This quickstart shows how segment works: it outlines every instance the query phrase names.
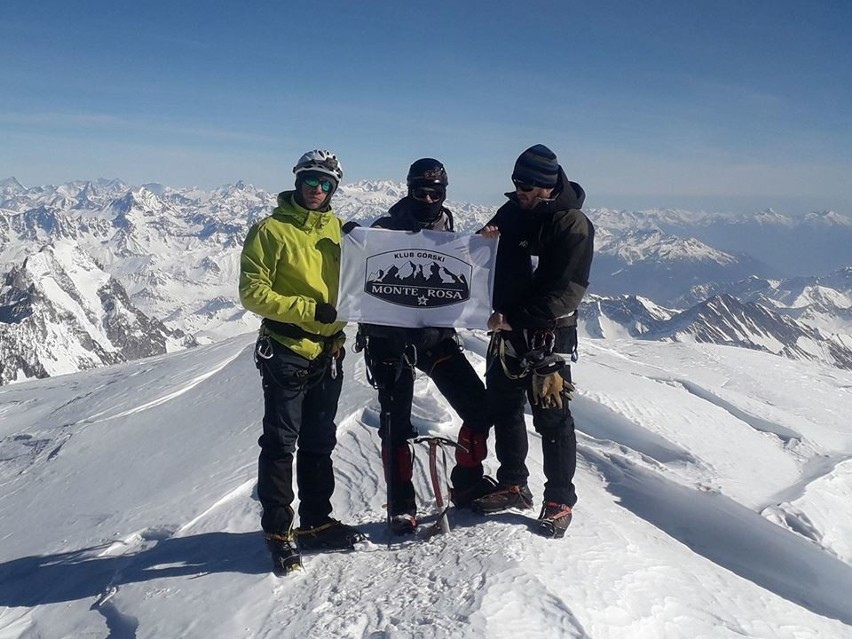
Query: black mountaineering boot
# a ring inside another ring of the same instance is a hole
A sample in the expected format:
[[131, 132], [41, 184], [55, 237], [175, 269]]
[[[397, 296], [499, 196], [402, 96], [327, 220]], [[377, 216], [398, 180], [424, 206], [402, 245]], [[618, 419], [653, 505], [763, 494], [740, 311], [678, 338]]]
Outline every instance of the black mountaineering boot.
[[337, 520], [329, 518], [326, 522], [312, 527], [299, 527], [294, 531], [294, 535], [298, 542], [299, 547], [303, 550], [352, 550], [358, 542], [362, 541], [366, 538], [364, 534], [354, 527], [344, 524]]
[[572, 518], [572, 509], [570, 506], [553, 502], [548, 502], [543, 505], [541, 513], [539, 517], [538, 533], [543, 536], [549, 538], [563, 538]]
[[300, 551], [292, 533], [288, 531], [287, 533], [277, 534], [266, 534], [265, 537], [266, 544], [271, 554], [273, 562], [273, 573], [280, 577], [288, 575], [294, 572], [302, 570], [303, 566]]
[[391, 516], [390, 524], [391, 532], [395, 535], [402, 535], [411, 534], [416, 531], [417, 524], [415, 514], [407, 512], [394, 515]]
[[497, 482], [491, 477], [486, 475], [480, 478], [471, 485], [464, 487], [455, 484], [450, 491], [450, 499], [456, 508], [467, 508], [471, 506], [472, 502], [493, 492], [497, 486]]
[[533, 508], [533, 497], [527, 485], [512, 485], [498, 484], [492, 492], [471, 502], [471, 509], [475, 512], [483, 515], [496, 513], [511, 509], [527, 510]]

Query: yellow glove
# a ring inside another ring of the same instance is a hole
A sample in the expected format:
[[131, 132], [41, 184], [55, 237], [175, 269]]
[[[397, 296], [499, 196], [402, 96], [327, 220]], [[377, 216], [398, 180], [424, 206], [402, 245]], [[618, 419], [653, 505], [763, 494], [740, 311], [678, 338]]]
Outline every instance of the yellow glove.
[[569, 402], [573, 398], [573, 394], [575, 389], [574, 385], [563, 378], [558, 371], [544, 375], [533, 374], [532, 383], [532, 392], [533, 404], [540, 405], [544, 408], [550, 408], [554, 407], [563, 408], [563, 394]]

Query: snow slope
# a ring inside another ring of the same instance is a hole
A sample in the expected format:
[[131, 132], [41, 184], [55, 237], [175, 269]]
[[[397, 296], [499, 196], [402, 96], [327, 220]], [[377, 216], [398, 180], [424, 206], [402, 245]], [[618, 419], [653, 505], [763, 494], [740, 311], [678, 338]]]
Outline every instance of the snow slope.
[[[567, 538], [555, 542], [531, 534], [528, 517], [516, 511], [484, 519], [467, 512], [450, 511], [452, 533], [427, 540], [385, 538], [375, 394], [366, 381], [362, 356], [349, 352], [346, 361], [346, 383], [338, 415], [336, 516], [362, 526], [373, 543], [361, 552], [308, 555], [304, 574], [282, 580], [271, 576], [259, 529], [259, 506], [253, 493], [262, 396], [247, 334], [208, 346], [111, 367], [0, 388], [0, 639], [85, 637], [138, 638], [390, 637], [800, 638], [852, 638], [852, 534], [852, 373], [724, 346], [586, 339], [575, 372], [580, 391], [573, 407], [579, 428], [578, 507]], [[415, 385], [415, 421], [420, 431], [454, 436], [459, 423], [426, 377]], [[531, 489], [540, 498], [543, 481], [538, 437], [531, 431]], [[424, 449], [419, 449], [416, 476], [422, 511], [431, 511]], [[486, 336], [473, 332], [465, 335], [469, 355], [482, 372]]]

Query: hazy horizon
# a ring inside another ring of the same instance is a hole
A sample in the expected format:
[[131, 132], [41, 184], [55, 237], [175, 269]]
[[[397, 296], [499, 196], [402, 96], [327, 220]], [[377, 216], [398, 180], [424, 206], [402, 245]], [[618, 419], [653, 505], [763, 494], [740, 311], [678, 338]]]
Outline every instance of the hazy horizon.
[[328, 147], [341, 157], [347, 182], [368, 178], [402, 181], [411, 162], [420, 157], [437, 157], [447, 165], [452, 199], [493, 204], [501, 202], [516, 158], [527, 146], [543, 142], [555, 151], [568, 175], [586, 188], [589, 206], [623, 208], [666, 207], [741, 212], [771, 208], [792, 213], [827, 209], [852, 213], [852, 129], [848, 115], [852, 86], [845, 61], [849, 59], [852, 5], [835, 0], [810, 5], [784, 0], [773, 3], [720, 2], [695, 6], [663, 0], [645, 3], [541, 2], [522, 6], [507, 2], [432, 3], [428, 7], [382, 2], [359, 5], [334, 1], [315, 7], [265, 2], [200, 9], [191, 5], [157, 2], [120, 6], [100, 0], [80, 6], [48, 0], [36, 5], [17, 3], [0, 24], [0, 57], [5, 63], [0, 112], [0, 172], [30, 184], [60, 183], [88, 175], [118, 175], [127, 182], [212, 187], [242, 179], [271, 192], [292, 185], [291, 167], [304, 150]]

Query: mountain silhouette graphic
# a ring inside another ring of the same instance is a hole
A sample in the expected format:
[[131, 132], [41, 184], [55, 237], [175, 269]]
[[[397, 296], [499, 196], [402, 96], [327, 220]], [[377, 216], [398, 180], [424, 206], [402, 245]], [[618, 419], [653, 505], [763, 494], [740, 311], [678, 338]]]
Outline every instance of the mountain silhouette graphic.
[[467, 290], [468, 286], [467, 280], [463, 274], [456, 274], [434, 261], [423, 264], [416, 264], [410, 260], [400, 267], [394, 264], [386, 271], [379, 270], [368, 277], [368, 281], [386, 284], [398, 284], [410, 286], [421, 286], [442, 288], [452, 290]]

